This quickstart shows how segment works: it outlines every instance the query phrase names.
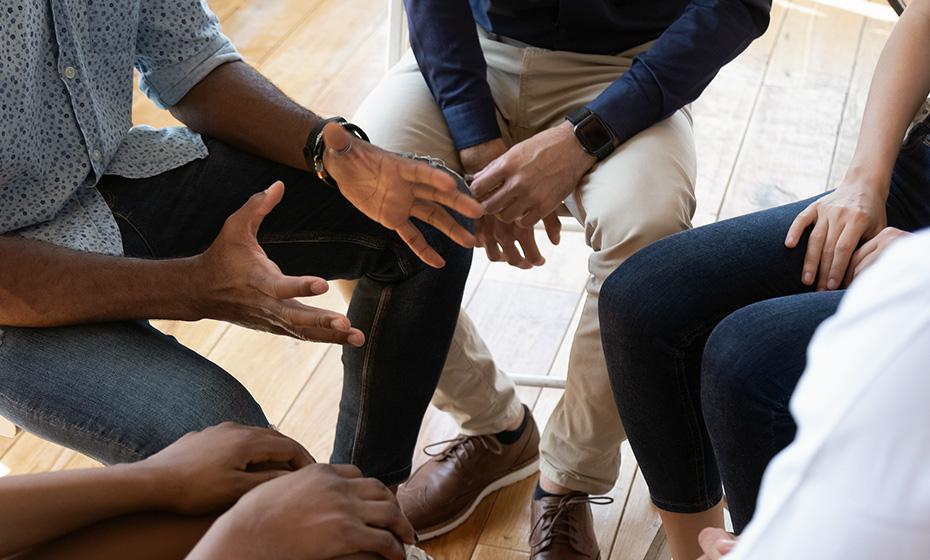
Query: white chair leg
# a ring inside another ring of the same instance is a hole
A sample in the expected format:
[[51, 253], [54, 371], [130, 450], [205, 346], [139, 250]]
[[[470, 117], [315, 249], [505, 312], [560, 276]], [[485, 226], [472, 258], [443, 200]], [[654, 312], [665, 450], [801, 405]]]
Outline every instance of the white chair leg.
[[390, 70], [400, 59], [406, 47], [404, 6], [403, 0], [388, 0], [388, 27], [389, 25], [387, 56], [387, 66]]
[[520, 375], [506, 374], [517, 386], [545, 388], [565, 389], [566, 381], [564, 378], [538, 375]]

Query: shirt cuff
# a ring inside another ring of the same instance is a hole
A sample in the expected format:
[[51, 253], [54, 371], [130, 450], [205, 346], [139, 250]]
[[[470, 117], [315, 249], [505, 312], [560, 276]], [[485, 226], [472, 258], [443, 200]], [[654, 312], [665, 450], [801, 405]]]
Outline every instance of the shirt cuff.
[[241, 56], [227, 37], [221, 34], [217, 34], [204, 49], [192, 56], [176, 64], [145, 73], [140, 78], [139, 86], [142, 92], [163, 110], [176, 104], [198, 83], [220, 65], [230, 62], [242, 60]]
[[496, 111], [493, 101], [489, 99], [479, 99], [443, 108], [443, 113], [455, 146], [459, 151], [501, 137], [501, 133], [496, 116]]
[[616, 81], [590, 103], [586, 107], [600, 118], [612, 131], [619, 144], [622, 144], [643, 130], [651, 126], [660, 120], [659, 99], [645, 91], [641, 84], [629, 72]]

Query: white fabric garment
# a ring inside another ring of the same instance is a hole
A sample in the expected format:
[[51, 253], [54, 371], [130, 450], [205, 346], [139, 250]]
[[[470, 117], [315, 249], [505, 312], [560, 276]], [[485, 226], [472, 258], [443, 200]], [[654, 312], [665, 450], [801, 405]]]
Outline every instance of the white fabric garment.
[[897, 242], [850, 288], [836, 315], [820, 328], [809, 347], [808, 367], [790, 404], [799, 426], [796, 441], [775, 458], [767, 470], [754, 519], [727, 560], [930, 559], [930, 233]]

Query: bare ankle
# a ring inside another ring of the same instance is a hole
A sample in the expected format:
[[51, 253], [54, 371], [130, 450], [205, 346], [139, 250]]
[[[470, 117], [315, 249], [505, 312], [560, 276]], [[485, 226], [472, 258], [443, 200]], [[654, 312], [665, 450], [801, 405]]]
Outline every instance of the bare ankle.
[[575, 491], [571, 489], [558, 484], [543, 475], [540, 475], [539, 484], [540, 488], [547, 493], [555, 495], [561, 495], [568, 494]]

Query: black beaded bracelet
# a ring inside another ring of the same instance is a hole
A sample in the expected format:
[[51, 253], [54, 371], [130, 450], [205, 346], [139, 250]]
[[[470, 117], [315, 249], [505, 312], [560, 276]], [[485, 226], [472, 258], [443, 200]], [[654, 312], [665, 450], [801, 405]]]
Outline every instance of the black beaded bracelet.
[[327, 173], [323, 160], [326, 149], [323, 131], [326, 125], [334, 122], [338, 124], [357, 138], [366, 142], [370, 141], [368, 136], [361, 128], [342, 117], [331, 117], [320, 121], [311, 131], [307, 138], [303, 151], [304, 157], [307, 164], [323, 182], [333, 187], [338, 188], [336, 181]]

